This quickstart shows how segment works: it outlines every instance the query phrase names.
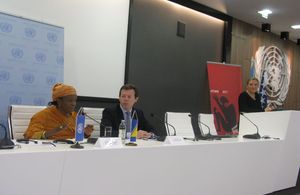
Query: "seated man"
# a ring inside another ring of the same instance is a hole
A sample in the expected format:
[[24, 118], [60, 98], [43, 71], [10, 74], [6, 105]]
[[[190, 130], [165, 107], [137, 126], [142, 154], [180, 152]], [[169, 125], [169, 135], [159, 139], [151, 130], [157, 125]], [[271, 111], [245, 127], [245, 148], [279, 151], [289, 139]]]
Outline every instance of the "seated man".
[[[37, 113], [32, 117], [29, 126], [23, 136], [27, 139], [69, 139], [75, 137], [75, 133], [76, 113], [74, 111], [76, 104], [77, 97], [76, 90], [71, 86], [66, 85], [61, 83], [58, 83], [53, 86], [52, 93], [52, 102], [49, 102], [49, 107], [48, 107]], [[85, 129], [85, 135], [86, 137], [90, 136], [93, 130], [93, 125], [88, 125]]]
[[[155, 129], [149, 123], [146, 119], [143, 113], [143, 111], [133, 107], [136, 102], [138, 101], [139, 97], [137, 88], [134, 85], [128, 84], [122, 86], [119, 92], [119, 102], [121, 103], [111, 108], [106, 108], [103, 112], [102, 119], [101, 123], [104, 124], [101, 126], [111, 126], [112, 128], [112, 135], [113, 137], [117, 137], [119, 132], [119, 127], [121, 120], [125, 120], [125, 124], [127, 121], [131, 121], [132, 118], [134, 113], [138, 114], [137, 115], [138, 121], [138, 133], [137, 137], [138, 139], [145, 138], [150, 138], [153, 134], [154, 133], [150, 133]], [[100, 136], [104, 136], [104, 130], [105, 129], [101, 128]]]

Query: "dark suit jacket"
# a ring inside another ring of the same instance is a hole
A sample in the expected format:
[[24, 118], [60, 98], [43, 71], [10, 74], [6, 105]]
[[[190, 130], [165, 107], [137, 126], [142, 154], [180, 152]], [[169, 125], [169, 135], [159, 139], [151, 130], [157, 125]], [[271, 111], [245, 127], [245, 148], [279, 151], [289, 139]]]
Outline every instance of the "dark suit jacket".
[[246, 91], [245, 91], [241, 93], [238, 100], [239, 104], [239, 112], [263, 112], [264, 110], [262, 109], [261, 102], [261, 97], [257, 92], [255, 95], [255, 100], [254, 100], [250, 97]]
[[[111, 126], [112, 128], [112, 135], [113, 137], [117, 137], [118, 135], [119, 127], [121, 120], [125, 120], [124, 119], [123, 113], [119, 105], [113, 107], [104, 109], [103, 112], [101, 123], [100, 134], [101, 138], [104, 134], [104, 126]], [[144, 130], [149, 132], [153, 132], [154, 128], [153, 127], [146, 119], [143, 113], [143, 112], [144, 111], [134, 108], [132, 110], [132, 114], [134, 110], [136, 111], [138, 118], [138, 129], [140, 130]]]

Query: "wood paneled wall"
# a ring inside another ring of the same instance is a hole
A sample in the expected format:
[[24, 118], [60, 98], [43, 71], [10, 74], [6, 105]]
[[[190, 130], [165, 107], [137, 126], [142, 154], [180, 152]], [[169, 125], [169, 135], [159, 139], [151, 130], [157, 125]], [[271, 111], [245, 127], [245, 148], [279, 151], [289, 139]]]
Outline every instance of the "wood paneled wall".
[[300, 50], [300, 46], [294, 42], [290, 41], [285, 41], [281, 40], [279, 36], [272, 33], [261, 32], [261, 29], [254, 26], [235, 19], [234, 18], [232, 28], [232, 40], [231, 51], [230, 64], [238, 64], [242, 66], [242, 74], [243, 86], [245, 89], [247, 79], [249, 78], [250, 72], [251, 58], [255, 56], [255, 53], [260, 46], [265, 46], [267, 47], [272, 45], [276, 46], [281, 49], [287, 54], [291, 68], [291, 76], [288, 94], [284, 104], [284, 109], [300, 110]]

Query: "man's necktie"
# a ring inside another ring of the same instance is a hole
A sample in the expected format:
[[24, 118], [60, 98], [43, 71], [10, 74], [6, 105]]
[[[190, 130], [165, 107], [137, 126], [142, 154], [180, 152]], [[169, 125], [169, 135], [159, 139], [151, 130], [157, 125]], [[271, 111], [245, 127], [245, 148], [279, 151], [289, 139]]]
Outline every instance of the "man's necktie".
[[131, 131], [130, 126], [131, 128], [131, 112], [125, 112], [125, 118], [126, 128], [126, 132], [130, 132]]

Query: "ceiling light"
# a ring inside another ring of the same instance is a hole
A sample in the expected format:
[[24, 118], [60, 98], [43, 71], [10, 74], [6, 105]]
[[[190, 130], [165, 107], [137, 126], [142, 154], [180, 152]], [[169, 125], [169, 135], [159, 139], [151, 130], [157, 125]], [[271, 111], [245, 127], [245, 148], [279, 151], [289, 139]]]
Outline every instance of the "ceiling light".
[[300, 25], [295, 25], [291, 26], [291, 28], [296, 29], [300, 29]]
[[273, 11], [266, 9], [262, 10], [257, 12], [262, 15], [263, 18], [268, 19], [268, 15], [273, 13], [271, 12]]

